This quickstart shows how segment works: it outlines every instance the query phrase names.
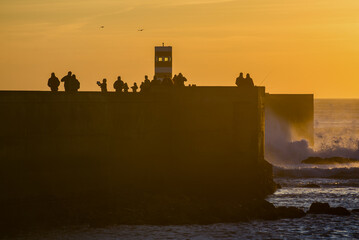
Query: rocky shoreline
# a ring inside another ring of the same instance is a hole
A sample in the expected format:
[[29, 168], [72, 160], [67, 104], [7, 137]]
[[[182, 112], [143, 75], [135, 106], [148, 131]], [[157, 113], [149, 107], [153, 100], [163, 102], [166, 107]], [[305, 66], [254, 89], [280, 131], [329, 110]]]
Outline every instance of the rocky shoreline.
[[[257, 199], [246, 200], [242, 199], [238, 199], [212, 198], [210, 199], [198, 197], [159, 195], [143, 195], [132, 199], [122, 199], [105, 197], [106, 201], [98, 199], [94, 201], [94, 198], [71, 203], [67, 202], [61, 207], [56, 202], [39, 205], [31, 204], [26, 206], [26, 214], [22, 212], [21, 206], [16, 206], [10, 214], [6, 215], [2, 214], [1, 232], [11, 235], [23, 232], [30, 232], [38, 230], [44, 230], [55, 229], [60, 227], [84, 225], [95, 228], [116, 225], [176, 225], [199, 224], [229, 223], [256, 220], [276, 220], [286, 218], [301, 218], [309, 214], [326, 214], [342, 216], [347, 216], [352, 213], [344, 208], [340, 207], [334, 208], [330, 207], [328, 203], [312, 203], [310, 209], [306, 212], [299, 208], [282, 206], [276, 207], [271, 203], [265, 200]], [[359, 210], [356, 209], [351, 212], [357, 213]]]

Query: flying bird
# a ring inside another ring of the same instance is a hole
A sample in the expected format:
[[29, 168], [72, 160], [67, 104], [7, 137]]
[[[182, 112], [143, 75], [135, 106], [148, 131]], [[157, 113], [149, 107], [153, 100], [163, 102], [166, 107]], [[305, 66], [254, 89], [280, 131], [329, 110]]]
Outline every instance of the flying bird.
[[142, 31], [141, 32], [145, 30], [143, 29], [138, 29], [138, 31]]
[[103, 27], [105, 26], [100, 26], [101, 29], [105, 28]]

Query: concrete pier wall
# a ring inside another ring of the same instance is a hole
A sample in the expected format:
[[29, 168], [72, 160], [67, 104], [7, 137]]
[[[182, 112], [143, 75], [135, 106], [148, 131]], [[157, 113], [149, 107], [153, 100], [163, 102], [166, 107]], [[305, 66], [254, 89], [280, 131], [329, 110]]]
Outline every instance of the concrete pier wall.
[[122, 94], [110, 93], [80, 92], [75, 94], [43, 92], [0, 92], [0, 179], [1, 203], [22, 199], [39, 198], [72, 198], [92, 193], [120, 191], [177, 192], [189, 194], [226, 195], [239, 197], [258, 196], [263, 197], [271, 191], [272, 180], [270, 167], [264, 160], [264, 88], [243, 89], [232, 87], [189, 87], [170, 91], [159, 88], [145, 94], [126, 93]]

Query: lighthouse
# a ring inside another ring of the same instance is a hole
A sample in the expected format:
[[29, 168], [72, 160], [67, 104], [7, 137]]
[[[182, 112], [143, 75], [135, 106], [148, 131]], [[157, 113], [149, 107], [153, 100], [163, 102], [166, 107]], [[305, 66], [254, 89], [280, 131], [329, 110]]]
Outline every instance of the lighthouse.
[[161, 46], [155, 46], [155, 74], [157, 78], [158, 79], [162, 81], [164, 78], [168, 78], [172, 79], [172, 46], [165, 46], [164, 44]]

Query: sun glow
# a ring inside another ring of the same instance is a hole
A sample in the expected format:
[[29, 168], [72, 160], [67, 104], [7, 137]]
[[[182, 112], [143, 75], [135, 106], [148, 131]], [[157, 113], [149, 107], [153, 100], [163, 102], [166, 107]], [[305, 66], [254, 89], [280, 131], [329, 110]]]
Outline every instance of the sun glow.
[[239, 72], [250, 72], [256, 85], [265, 85], [270, 93], [315, 93], [316, 97], [329, 97], [359, 98], [359, 73], [357, 69], [359, 62], [359, 2], [355, 0], [348, 0], [340, 2], [332, 0], [311, 2], [295, 0], [289, 2], [256, 0], [247, 1], [223, 0], [188, 0], [179, 2], [172, 0], [157, 0], [149, 2], [142, 0], [121, 1], [107, 0], [74, 1], [64, 0], [53, 2], [42, 0], [3, 0], [0, 4], [1, 27], [0, 50], [0, 90], [47, 90], [46, 82], [52, 72], [56, 72], [60, 78], [69, 70], [75, 72], [81, 82], [81, 90], [97, 90], [96, 81], [106, 78], [113, 83], [119, 74], [130, 84], [142, 81], [144, 75], [153, 75], [154, 46], [163, 42], [173, 46], [173, 67], [175, 73], [183, 72], [191, 83], [199, 85], [233, 85]]

